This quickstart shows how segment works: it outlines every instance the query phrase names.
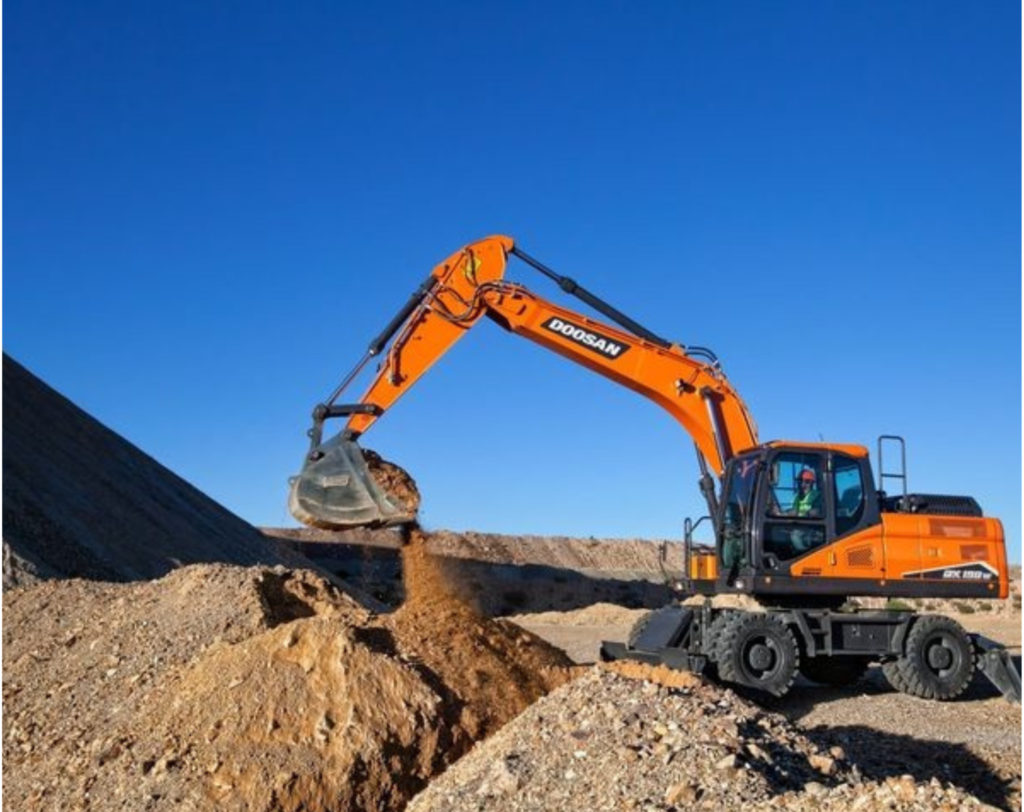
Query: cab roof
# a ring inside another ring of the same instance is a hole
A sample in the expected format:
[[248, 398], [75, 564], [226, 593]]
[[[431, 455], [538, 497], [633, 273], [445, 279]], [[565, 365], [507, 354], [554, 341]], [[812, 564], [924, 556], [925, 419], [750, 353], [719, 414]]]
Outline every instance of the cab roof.
[[841, 453], [857, 458], [866, 458], [869, 454], [868, 449], [864, 446], [856, 444], [851, 444], [781, 440], [774, 440], [761, 445], [762, 448], [777, 448], [782, 447], [798, 449], [806, 449], [818, 451], [829, 451]]

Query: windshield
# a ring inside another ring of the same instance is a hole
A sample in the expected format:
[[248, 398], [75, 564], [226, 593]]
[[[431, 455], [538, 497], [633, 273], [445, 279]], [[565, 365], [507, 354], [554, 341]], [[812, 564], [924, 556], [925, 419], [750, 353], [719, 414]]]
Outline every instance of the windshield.
[[721, 559], [724, 568], [731, 568], [736, 565], [746, 563], [746, 546], [745, 542], [749, 516], [751, 515], [758, 462], [757, 457], [737, 458], [731, 465], [728, 479], [726, 499], [723, 506], [722, 541]]

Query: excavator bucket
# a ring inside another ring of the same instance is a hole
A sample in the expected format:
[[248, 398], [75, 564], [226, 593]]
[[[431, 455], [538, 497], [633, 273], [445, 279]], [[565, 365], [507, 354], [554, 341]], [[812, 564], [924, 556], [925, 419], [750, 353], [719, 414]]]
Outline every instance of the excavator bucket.
[[292, 478], [289, 499], [289, 508], [293, 516], [302, 523], [324, 529], [347, 529], [357, 527], [383, 527], [410, 523], [415, 520], [420, 500], [414, 481], [404, 470], [369, 450], [365, 451], [355, 442], [339, 435], [310, 451], [300, 474]]

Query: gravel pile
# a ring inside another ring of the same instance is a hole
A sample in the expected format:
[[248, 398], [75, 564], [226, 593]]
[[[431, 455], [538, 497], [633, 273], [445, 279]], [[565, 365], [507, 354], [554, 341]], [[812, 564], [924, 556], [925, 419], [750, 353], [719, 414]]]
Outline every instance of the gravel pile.
[[[763, 710], [728, 691], [702, 682], [693, 676], [633, 665], [625, 669], [632, 677], [598, 667], [541, 700], [496, 735], [482, 743], [412, 801], [409, 812], [454, 812], [483, 810], [585, 812], [634, 809], [649, 812], [672, 810], [776, 809], [875, 812], [879, 810], [991, 810], [969, 794], [936, 780], [921, 784], [908, 775], [895, 774], [880, 780], [866, 781], [840, 747], [819, 746], [782, 717]], [[637, 684], [636, 675], [649, 678]]]

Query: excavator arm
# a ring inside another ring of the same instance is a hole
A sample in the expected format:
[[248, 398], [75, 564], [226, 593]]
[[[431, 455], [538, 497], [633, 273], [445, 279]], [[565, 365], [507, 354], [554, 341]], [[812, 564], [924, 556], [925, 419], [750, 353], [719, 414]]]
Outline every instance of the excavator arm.
[[[311, 434], [312, 445], [302, 473], [292, 481], [290, 505], [293, 514], [304, 523], [331, 528], [405, 523], [414, 519], [419, 497], [406, 486], [403, 494], [388, 493], [396, 473], [373, 455], [368, 460], [356, 442], [454, 343], [486, 316], [510, 332], [530, 340], [652, 400], [674, 417], [693, 438], [708, 488], [708, 468], [720, 477], [729, 458], [758, 443], [754, 421], [712, 354], [705, 349], [672, 344], [650, 332], [573, 281], [554, 272], [517, 248], [511, 238], [496, 235], [465, 247], [442, 261], [370, 346], [366, 354], [325, 403], [316, 406]], [[617, 324], [617, 328], [549, 302], [522, 286], [503, 279], [509, 256], [520, 258]], [[338, 399], [369, 362], [384, 353], [369, 388], [357, 402], [339, 404]], [[328, 442], [322, 441], [325, 420], [347, 418], [344, 430]]]

